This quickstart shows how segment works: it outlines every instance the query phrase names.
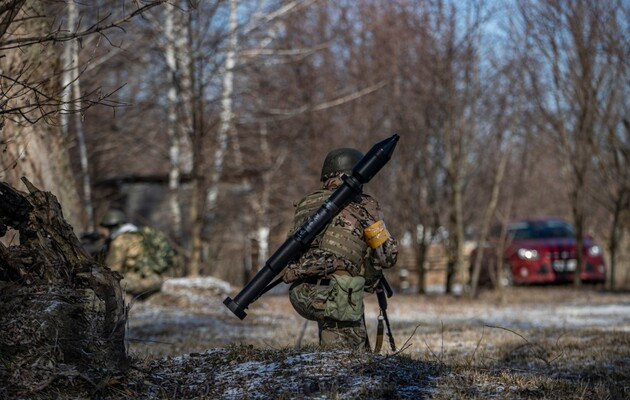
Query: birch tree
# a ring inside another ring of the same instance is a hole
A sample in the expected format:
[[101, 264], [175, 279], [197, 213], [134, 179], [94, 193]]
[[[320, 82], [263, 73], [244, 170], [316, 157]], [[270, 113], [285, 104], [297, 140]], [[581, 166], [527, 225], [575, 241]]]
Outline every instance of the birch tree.
[[[88, 155], [81, 114], [82, 106], [82, 98], [80, 80], [80, 56], [78, 39], [65, 42], [65, 59], [66, 69], [63, 74], [63, 91], [62, 95], [64, 107], [60, 114], [62, 129], [65, 137], [69, 137], [69, 122], [72, 121], [79, 151], [80, 163], [80, 177], [82, 192], [82, 204], [87, 224], [84, 228], [88, 231], [94, 231], [94, 220]], [[75, 0], [67, 0], [67, 32], [74, 32], [78, 30], [79, 13]]]
[[229, 0], [229, 5], [230, 11], [229, 15], [228, 36], [227, 52], [225, 58], [225, 65], [222, 72], [223, 78], [223, 85], [221, 97], [221, 106], [220, 123], [217, 135], [217, 145], [214, 152], [212, 171], [211, 170], [210, 186], [207, 195], [207, 207], [206, 212], [212, 214], [215, 212], [219, 190], [219, 184], [224, 165], [224, 161], [227, 149], [230, 130], [234, 128], [233, 97], [234, 87], [234, 70], [236, 63], [238, 36], [238, 13], [237, 0]]
[[172, 232], [177, 241], [181, 241], [182, 233], [182, 212], [179, 194], [180, 189], [182, 139], [182, 126], [185, 122], [182, 118], [178, 118], [178, 92], [181, 97], [182, 93], [180, 84], [182, 74], [180, 68], [177, 63], [177, 45], [175, 33], [175, 22], [177, 9], [174, 5], [168, 4], [164, 8], [164, 54], [168, 72], [170, 79], [167, 92], [167, 132], [169, 140], [169, 180], [168, 184], [169, 192], [169, 197], [168, 202], [172, 220]]

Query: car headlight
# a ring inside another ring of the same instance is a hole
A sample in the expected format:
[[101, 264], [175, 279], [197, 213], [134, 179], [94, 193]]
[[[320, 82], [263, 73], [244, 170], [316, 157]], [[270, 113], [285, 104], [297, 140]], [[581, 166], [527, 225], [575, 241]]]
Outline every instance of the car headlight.
[[539, 254], [537, 250], [531, 249], [522, 248], [518, 249], [517, 254], [521, 259], [530, 260], [538, 259], [539, 258]]
[[588, 255], [593, 257], [601, 255], [602, 252], [600, 247], [597, 245], [592, 245], [588, 250]]

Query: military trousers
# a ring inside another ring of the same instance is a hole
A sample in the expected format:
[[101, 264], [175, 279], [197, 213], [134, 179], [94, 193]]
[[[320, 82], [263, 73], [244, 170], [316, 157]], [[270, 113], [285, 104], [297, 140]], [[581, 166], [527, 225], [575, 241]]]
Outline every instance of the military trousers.
[[291, 287], [289, 291], [289, 297], [292, 305], [297, 312], [303, 317], [309, 320], [317, 321], [319, 330], [319, 342], [320, 346], [328, 348], [340, 348], [354, 350], [364, 350], [367, 337], [365, 326], [363, 319], [351, 322], [345, 321], [337, 321], [324, 316], [324, 312], [330, 293], [329, 286], [302, 282], [296, 282]]

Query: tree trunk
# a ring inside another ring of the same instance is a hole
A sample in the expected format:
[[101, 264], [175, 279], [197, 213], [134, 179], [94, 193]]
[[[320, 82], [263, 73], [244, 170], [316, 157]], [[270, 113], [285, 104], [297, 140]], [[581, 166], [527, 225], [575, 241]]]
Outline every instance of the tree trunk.
[[89, 164], [85, 133], [83, 126], [81, 111], [81, 97], [78, 58], [78, 42], [73, 41], [75, 50], [74, 55], [74, 63], [76, 64], [73, 68], [73, 100], [75, 112], [71, 117], [75, 120], [75, 131], [79, 152], [81, 171], [81, 178], [83, 193], [82, 204], [86, 222], [85, 226], [87, 231], [94, 231], [95, 228], [92, 198], [91, 181], [89, 173]]
[[279, 163], [275, 166], [273, 166], [272, 154], [269, 142], [267, 126], [263, 123], [260, 127], [261, 153], [264, 163], [268, 169], [263, 172], [261, 193], [255, 208], [256, 212], [256, 222], [257, 226], [256, 231], [257, 257], [257, 268], [261, 268], [267, 260], [269, 251], [269, 236], [271, 231], [269, 218], [270, 210], [270, 199], [274, 173], [281, 163], [284, 156], [280, 158]]
[[507, 220], [503, 225], [501, 235], [497, 246], [495, 250], [494, 258], [495, 262], [496, 276], [495, 288], [499, 291], [499, 300], [500, 304], [505, 304], [507, 300], [504, 282], [508, 277], [505, 276], [506, 272], [506, 268], [510, 268], [510, 269], [507, 273], [511, 274], [511, 268], [509, 264], [506, 267], [505, 250], [508, 238], [507, 235]]
[[[202, 251], [202, 241], [201, 236], [203, 224], [203, 216], [202, 211], [204, 200], [203, 202], [202, 187], [201, 189], [202, 180], [197, 170], [193, 169], [193, 175], [190, 212], [191, 234], [191, 246], [190, 253], [191, 257], [188, 272], [188, 276], [199, 276], [201, 271]], [[200, 157], [198, 149], [193, 148], [193, 166], [197, 163], [195, 159]]]
[[204, 122], [204, 90], [202, 72], [197, 70], [194, 60], [194, 49], [192, 33], [192, 27], [196, 22], [195, 12], [189, 12], [188, 17], [188, 28], [186, 32], [188, 36], [186, 47], [188, 76], [190, 80], [189, 90], [185, 91], [189, 103], [191, 124], [189, 133], [192, 147], [192, 184], [190, 213], [191, 235], [190, 265], [188, 271], [190, 276], [199, 276], [201, 271], [202, 253], [202, 235], [205, 204], [203, 193], [204, 189], [203, 146], [205, 129]]
[[426, 274], [425, 265], [427, 250], [427, 228], [423, 226], [422, 231], [422, 235], [420, 236], [417, 235], [418, 228], [416, 228], [416, 233], [413, 235], [415, 239], [416, 249], [416, 262], [417, 268], [418, 284], [417, 293], [422, 294], [426, 293]]
[[609, 284], [609, 290], [615, 290], [616, 257], [617, 253], [618, 243], [618, 231], [620, 215], [622, 210], [620, 198], [619, 197], [617, 202], [616, 200], [613, 214], [613, 218], [611, 226], [611, 234], [609, 246], [610, 261]]
[[207, 210], [211, 217], [214, 213], [218, 199], [220, 179], [223, 171], [225, 157], [229, 136], [229, 132], [233, 127], [233, 109], [232, 100], [234, 81], [234, 69], [236, 62], [237, 30], [237, 0], [230, 0], [229, 39], [223, 82], [222, 101], [222, 109], [216, 147], [214, 153], [209, 190], [207, 196]]
[[[37, 186], [54, 193], [64, 209], [66, 221], [78, 228], [83, 226], [84, 220], [81, 211], [81, 204], [74, 175], [72, 170], [66, 142], [56, 114], [33, 123], [27, 118], [34, 118], [43, 112], [47, 113], [58, 112], [58, 104], [54, 110], [46, 106], [28, 116], [15, 115], [8, 119], [0, 113], [0, 180], [15, 186], [20, 185], [20, 178], [25, 175]], [[2, 50], [1, 67], [3, 76], [14, 77], [19, 76], [26, 68], [39, 89], [47, 93], [61, 94], [60, 80], [61, 68], [69, 68], [62, 65], [59, 49], [54, 46], [41, 45], [36, 51], [26, 51], [22, 49]], [[12, 25], [11, 34], [17, 36], [47, 35], [49, 28], [42, 18], [29, 18], [25, 11], [20, 11], [16, 18], [21, 23]], [[12, 84], [4, 78], [0, 78], [0, 84], [4, 89], [11, 88], [5, 95], [9, 101], [1, 108], [8, 109], [27, 103], [35, 104], [39, 101], [27, 87]], [[16, 92], [27, 93], [22, 96], [12, 98]]]
[[181, 144], [180, 135], [178, 129], [177, 106], [177, 95], [178, 73], [176, 58], [176, 53], [174, 27], [174, 19], [175, 7], [170, 4], [166, 4], [164, 8], [165, 18], [165, 26], [164, 30], [165, 38], [165, 57], [170, 77], [169, 85], [167, 94], [168, 108], [168, 118], [167, 133], [169, 140], [169, 187], [168, 202], [171, 213], [171, 235], [181, 244], [182, 230], [182, 215], [179, 198], [181, 169], [180, 162]]
[[[64, 140], [68, 140], [70, 128], [69, 119], [72, 112], [72, 79], [73, 75], [72, 68], [73, 64], [72, 60], [73, 54], [73, 41], [70, 40], [64, 43], [64, 53], [62, 67], [63, 68], [61, 86], [62, 84], [61, 101], [61, 106], [59, 118], [62, 132]], [[74, 0], [67, 0], [67, 24], [66, 28], [70, 33], [76, 24], [76, 5], [74, 4]]]
[[577, 175], [578, 182], [572, 191], [571, 198], [573, 218], [576, 230], [576, 269], [574, 273], [574, 286], [578, 287], [582, 285], [581, 276], [581, 272], [584, 268], [583, 264], [584, 260], [583, 252], [584, 246], [584, 214], [582, 210], [583, 182], [583, 176]]
[[462, 188], [461, 179], [458, 174], [452, 181], [451, 194], [451, 206], [449, 222], [448, 257], [446, 287], [445, 289], [446, 293], [452, 293], [453, 286], [458, 276], [462, 279], [463, 261], [463, 241], [464, 237], [462, 199]]
[[[478, 253], [474, 263], [471, 279], [470, 297], [474, 299], [477, 295], [477, 289], [484, 251], [484, 244], [487, 239], [493, 214], [498, 203], [499, 191], [511, 150], [512, 144], [512, 137], [510, 136], [508, 145], [500, 161], [495, 174], [491, 191], [491, 198], [485, 211], [480, 234], [477, 244]], [[498, 260], [501, 264], [503, 262]]]
[[[64, 71], [62, 77], [62, 108], [60, 112], [60, 123], [64, 140], [69, 138], [71, 121], [73, 124], [78, 146], [81, 175], [82, 193], [82, 206], [85, 217], [85, 225], [83, 229], [87, 231], [95, 231], [94, 221], [88, 155], [81, 114], [82, 108], [80, 81], [80, 60], [78, 39], [66, 41], [64, 52]], [[67, 32], [73, 32], [78, 28], [79, 15], [75, 0], [67, 0]]]

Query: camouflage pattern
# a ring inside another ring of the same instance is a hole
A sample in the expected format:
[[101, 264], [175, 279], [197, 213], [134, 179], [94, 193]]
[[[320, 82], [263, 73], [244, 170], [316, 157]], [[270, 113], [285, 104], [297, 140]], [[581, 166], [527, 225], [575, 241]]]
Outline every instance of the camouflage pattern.
[[110, 243], [106, 260], [106, 264], [114, 271], [120, 272], [124, 277], [120, 284], [127, 293], [137, 296], [152, 293], [160, 290], [167, 271], [173, 268], [174, 258], [174, 251], [162, 234], [150, 228], [142, 228], [141, 230], [127, 231], [114, 236]]
[[319, 334], [320, 346], [327, 348], [333, 348], [346, 349], [358, 351], [367, 350], [367, 334], [363, 320], [351, 323], [347, 322], [340, 322], [325, 320], [318, 325], [319, 329]]
[[166, 237], [162, 232], [147, 226], [140, 229], [140, 233], [143, 238], [143, 243], [144, 251], [143, 256], [138, 261], [138, 269], [143, 270], [147, 270], [151, 269], [159, 274], [163, 273], [174, 268], [176, 262], [173, 248]]
[[[318, 235], [313, 242], [310, 249], [297, 260], [288, 266], [284, 273], [283, 278], [286, 283], [293, 283], [290, 292], [290, 300], [296, 311], [305, 318], [318, 322], [320, 333], [320, 345], [355, 349], [362, 348], [367, 336], [363, 321], [351, 322], [341, 322], [328, 319], [323, 316], [324, 305], [329, 299], [330, 289], [326, 286], [318, 286], [303, 282], [304, 279], [324, 278], [334, 273], [341, 273], [353, 276], [364, 276], [366, 264], [377, 271], [393, 267], [396, 263], [398, 251], [395, 239], [391, 237], [375, 250], [366, 247], [363, 262], [359, 265], [343, 257], [321, 248], [322, 235]], [[364, 229], [383, 219], [382, 213], [376, 200], [363, 193], [342, 210], [332, 221], [331, 225], [347, 230], [364, 241]], [[323, 190], [333, 190], [343, 183], [339, 173], [324, 181]], [[295, 206], [299, 208], [301, 202]]]
[[294, 283], [291, 287], [289, 293], [289, 298], [295, 310], [304, 318], [313, 321], [321, 321], [325, 319], [324, 314], [326, 302], [329, 296], [330, 290], [328, 286], [305, 283]]
[[306, 319], [318, 322], [319, 336], [319, 340], [320, 346], [330, 348], [341, 348], [355, 350], [360, 350], [364, 349], [367, 338], [367, 334], [362, 320], [354, 322], [339, 322], [325, 317], [324, 314], [327, 302], [330, 292], [330, 288], [325, 285], [321, 285], [305, 283], [294, 283], [290, 289], [289, 294], [290, 301], [294, 308], [300, 315]]
[[[346, 271], [352, 276], [363, 274], [364, 265], [354, 264], [344, 257], [340, 257], [327, 251], [320, 249], [321, 239], [321, 234], [313, 242], [310, 249], [295, 262], [288, 265], [283, 278], [286, 283], [291, 283], [303, 278], [318, 277], [324, 277], [338, 270]], [[345, 207], [331, 223], [349, 230], [358, 238], [364, 238], [363, 230], [377, 221], [383, 219], [382, 213], [376, 200], [363, 193], [357, 200]], [[391, 268], [395, 265], [398, 252], [395, 238], [390, 238], [378, 248], [373, 250], [367, 248], [365, 258], [369, 257], [372, 264], [376, 270]], [[338, 175], [327, 180], [324, 184], [324, 189], [336, 189], [342, 182]]]

